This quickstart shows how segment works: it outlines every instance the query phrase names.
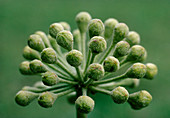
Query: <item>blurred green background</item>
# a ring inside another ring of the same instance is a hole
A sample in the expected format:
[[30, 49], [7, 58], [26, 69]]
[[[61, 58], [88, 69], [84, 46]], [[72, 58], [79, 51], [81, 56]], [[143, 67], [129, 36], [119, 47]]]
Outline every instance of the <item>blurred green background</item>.
[[142, 79], [140, 87], [130, 91], [132, 92], [144, 89], [148, 90], [153, 96], [153, 100], [149, 107], [138, 111], [132, 110], [127, 103], [120, 105], [114, 104], [110, 97], [98, 93], [94, 98], [96, 103], [94, 111], [88, 115], [91, 118], [160, 118], [170, 118], [170, 77], [169, 79], [170, 71], [170, 30], [170, 0], [83, 0], [47, 0], [0, 0], [0, 118], [55, 118], [75, 118], [75, 108], [73, 105], [69, 105], [64, 97], [57, 100], [53, 108], [47, 109], [41, 108], [37, 103], [37, 101], [24, 108], [17, 105], [14, 100], [15, 94], [25, 85], [32, 85], [35, 81], [40, 80], [40, 78], [21, 75], [18, 70], [18, 66], [23, 59], [22, 54], [22, 50], [27, 43], [28, 36], [38, 30], [41, 30], [47, 33], [49, 25], [54, 22], [65, 21], [71, 25], [72, 29], [76, 29], [75, 16], [79, 11], [87, 11], [91, 14], [93, 18], [99, 18], [104, 21], [108, 18], [113, 17], [117, 19], [121, 22], [125, 22], [131, 30], [137, 31], [141, 37], [141, 43], [147, 50], [149, 55], [147, 61], [157, 64], [159, 69], [159, 73], [153, 81], [143, 80]]

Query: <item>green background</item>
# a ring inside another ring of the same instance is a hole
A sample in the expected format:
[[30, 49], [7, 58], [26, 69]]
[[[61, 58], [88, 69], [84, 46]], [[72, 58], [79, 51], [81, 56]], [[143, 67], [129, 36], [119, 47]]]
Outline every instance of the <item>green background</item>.
[[24, 108], [17, 105], [14, 100], [15, 94], [25, 85], [32, 85], [35, 81], [40, 80], [40, 78], [21, 75], [18, 70], [18, 66], [23, 59], [22, 54], [22, 50], [27, 43], [28, 36], [38, 30], [41, 30], [47, 33], [49, 25], [54, 22], [65, 21], [71, 25], [72, 29], [76, 29], [75, 16], [79, 11], [87, 11], [91, 14], [93, 18], [100, 18], [103, 22], [108, 18], [113, 17], [119, 20], [119, 22], [125, 22], [131, 30], [137, 31], [141, 37], [141, 43], [147, 50], [149, 55], [147, 59], [148, 62], [152, 62], [158, 65], [159, 73], [153, 81], [143, 80], [142, 79], [140, 87], [129, 91], [137, 91], [143, 89], [147, 90], [153, 95], [153, 100], [149, 107], [138, 111], [132, 110], [127, 103], [120, 105], [114, 104], [110, 97], [98, 93], [94, 98], [96, 103], [94, 111], [88, 115], [91, 118], [164, 118], [170, 118], [170, 80], [169, 76], [170, 70], [170, 29], [170, 0], [83, 0], [72, 1], [70, 0], [59, 0], [61, 1], [53, 0], [0, 0], [0, 118], [66, 118], [75, 118], [75, 109], [74, 105], [69, 105], [64, 97], [57, 100], [55, 103], [53, 108], [47, 109], [41, 108], [36, 101]]

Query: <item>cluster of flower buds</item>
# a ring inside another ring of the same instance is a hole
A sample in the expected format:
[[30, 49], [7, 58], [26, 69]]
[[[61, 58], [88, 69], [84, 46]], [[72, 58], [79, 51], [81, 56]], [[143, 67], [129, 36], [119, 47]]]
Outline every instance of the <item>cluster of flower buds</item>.
[[[18, 92], [15, 98], [17, 105], [26, 106], [37, 98], [39, 105], [45, 108], [49, 108], [53, 106], [55, 100], [62, 96], [67, 95], [68, 102], [75, 105], [77, 112], [77, 118], [86, 118], [88, 113], [89, 113], [93, 110], [95, 103], [93, 99], [90, 96], [99, 92], [110, 96], [115, 104], [122, 104], [126, 102], [134, 109], [141, 109], [149, 105], [152, 100], [150, 93], [145, 90], [138, 91], [134, 93], [129, 94], [125, 87], [129, 87], [133, 88], [138, 86], [140, 79], [153, 79], [157, 73], [157, 66], [152, 63], [143, 64], [142, 62], [146, 60], [147, 54], [146, 49], [140, 45], [140, 35], [134, 31], [129, 31], [128, 26], [124, 23], [119, 23], [116, 19], [112, 18], [107, 19], [104, 23], [99, 19], [93, 19], [89, 13], [85, 12], [79, 12], [75, 19], [77, 23], [78, 29], [75, 29], [71, 34], [71, 29], [68, 23], [64, 22], [54, 23], [50, 25], [47, 36], [43, 31], [38, 31], [28, 37], [28, 44], [23, 51], [23, 56], [27, 61], [22, 62], [19, 67], [20, 72], [24, 75], [41, 75], [42, 81], [36, 83], [33, 87], [27, 86], [23, 87], [21, 91]], [[121, 69], [130, 64], [132, 65], [124, 72]], [[122, 71], [121, 75], [114, 76]]]

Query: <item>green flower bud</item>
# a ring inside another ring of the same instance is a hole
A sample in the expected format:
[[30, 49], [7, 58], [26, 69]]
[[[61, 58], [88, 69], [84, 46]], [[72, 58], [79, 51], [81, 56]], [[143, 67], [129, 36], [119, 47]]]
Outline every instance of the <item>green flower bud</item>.
[[70, 25], [66, 22], [61, 22], [59, 23], [63, 26], [64, 30], [70, 31], [71, 30]]
[[119, 60], [112, 56], [107, 57], [104, 61], [103, 66], [104, 66], [104, 70], [107, 72], [114, 72], [118, 70], [120, 66], [119, 64]]
[[48, 72], [43, 73], [42, 77], [42, 81], [45, 85], [50, 86], [57, 85], [55, 84], [59, 83], [59, 81], [58, 77], [55, 73], [47, 71]]
[[24, 50], [23, 51], [23, 57], [26, 59], [31, 60], [36, 59], [40, 59], [40, 55], [39, 54], [36, 50], [32, 49], [28, 46], [25, 46]]
[[120, 41], [123, 40], [128, 33], [129, 31], [129, 29], [127, 25], [123, 23], [119, 23], [115, 26], [114, 31], [114, 42], [115, 44]]
[[116, 57], [122, 57], [128, 54], [130, 47], [129, 43], [125, 41], [121, 41], [117, 43], [115, 47], [115, 50], [113, 55]]
[[30, 66], [31, 71], [35, 73], [43, 73], [47, 71], [47, 69], [45, 65], [39, 60], [38, 60], [34, 59], [36, 60], [31, 61], [29, 66]]
[[75, 102], [77, 98], [76, 92], [73, 92], [67, 95], [67, 99], [70, 104], [75, 104]]
[[151, 63], [147, 63], [146, 66], [147, 70], [144, 78], [149, 79], [153, 79], [157, 73], [158, 71], [158, 69], [156, 65]]
[[28, 40], [28, 43], [29, 47], [38, 51], [42, 51], [45, 47], [44, 43], [42, 39], [39, 35], [35, 34], [32, 35], [31, 34]]
[[146, 73], [147, 69], [146, 71], [146, 66], [144, 64], [140, 63], [136, 63], [134, 64], [127, 70], [126, 75], [127, 77], [131, 78], [135, 78], [139, 79], [144, 77]]
[[123, 87], [120, 87], [120, 86], [116, 88], [111, 91], [111, 97], [115, 103], [119, 104], [123, 104], [124, 103], [128, 100], [129, 96], [129, 94], [127, 90]]
[[149, 105], [152, 100], [152, 97], [149, 92], [145, 91], [146, 90], [141, 90], [141, 91], [131, 94], [130, 95], [128, 101], [128, 102], [131, 106], [133, 109], [138, 110], [143, 108]]
[[72, 66], [77, 67], [80, 65], [81, 65], [81, 64], [83, 60], [83, 56], [81, 52], [77, 50], [72, 50], [66, 55], [66, 59], [68, 63]]
[[94, 103], [93, 99], [88, 96], [82, 96], [78, 97], [75, 103], [76, 107], [76, 108], [78, 111], [78, 112], [87, 114], [93, 110], [94, 106], [95, 103]]
[[104, 76], [104, 69], [102, 65], [95, 63], [91, 64], [88, 68], [87, 73], [88, 77], [96, 81], [100, 79]]
[[139, 34], [133, 31], [129, 32], [125, 39], [125, 41], [126, 41], [131, 45], [129, 46], [138, 45], [140, 42], [140, 38]]
[[39, 105], [45, 108], [49, 108], [53, 106], [54, 103], [57, 98], [58, 97], [54, 94], [50, 92], [44, 92], [39, 96], [38, 101]]
[[23, 90], [19, 91], [16, 95], [15, 100], [18, 105], [25, 106], [29, 105], [34, 99], [38, 97], [38, 95], [32, 92], [26, 91], [21, 91]]
[[93, 53], [97, 54], [102, 52], [106, 49], [107, 45], [107, 44], [104, 38], [100, 36], [95, 36], [92, 38], [91, 39], [89, 43], [89, 48], [91, 49], [92, 53]]
[[19, 69], [21, 73], [21, 74], [26, 75], [32, 75], [33, 73], [30, 68], [29, 66], [30, 62], [29, 61], [25, 61], [21, 63], [19, 67]]
[[78, 27], [81, 33], [82, 32], [86, 32], [87, 30], [88, 24], [91, 19], [91, 17], [89, 13], [85, 12], [82, 12], [78, 13], [75, 19], [77, 23]]
[[104, 23], [105, 27], [105, 30], [104, 35], [106, 39], [107, 37], [107, 39], [112, 37], [113, 35], [113, 31], [115, 27], [118, 23], [118, 21], [117, 20], [113, 18], [111, 18], [107, 19]]
[[49, 29], [49, 33], [51, 37], [56, 38], [56, 37], [59, 32], [64, 30], [63, 26], [59, 23], [54, 23], [50, 25]]
[[92, 19], [89, 24], [88, 27], [90, 39], [91, 38], [95, 36], [99, 36], [103, 33], [104, 29], [104, 25], [102, 21], [99, 19]]
[[73, 36], [70, 31], [62, 30], [64, 31], [59, 32], [57, 35], [57, 36], [56, 40], [59, 45], [64, 48], [68, 50], [69, 51], [73, 49]]
[[145, 48], [139, 45], [135, 45], [133, 46], [132, 46], [126, 59], [128, 61], [141, 62], [145, 60], [147, 55]]
[[45, 63], [53, 64], [57, 62], [57, 55], [55, 51], [53, 50], [55, 49], [49, 48], [45, 48], [41, 53], [41, 57], [42, 61], [47, 62]]

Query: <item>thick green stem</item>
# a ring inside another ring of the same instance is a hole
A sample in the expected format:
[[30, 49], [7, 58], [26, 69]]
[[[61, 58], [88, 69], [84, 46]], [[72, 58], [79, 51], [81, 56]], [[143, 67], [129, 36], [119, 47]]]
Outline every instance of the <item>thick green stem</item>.
[[63, 96], [75, 91], [75, 88], [70, 88], [72, 89], [69, 89], [65, 91], [58, 94], [56, 95], [59, 97]]
[[77, 118], [87, 118], [87, 114], [81, 113], [77, 110]]
[[75, 67], [77, 72], [78, 77], [81, 82], [83, 82], [83, 79], [82, 74], [79, 67]]
[[71, 84], [72, 85], [76, 85], [78, 83], [76, 82], [63, 79], [62, 80], [60, 77], [59, 82], [64, 83]]
[[84, 84], [85, 88], [86, 87], [92, 83], [93, 81], [94, 80], [91, 79], [87, 80]]
[[94, 53], [92, 53], [92, 58], [91, 56], [90, 64], [92, 64], [95, 58], [96, 54]]
[[88, 52], [88, 55], [86, 65], [84, 72], [84, 75], [86, 73], [87, 69], [90, 64], [90, 61], [92, 54], [90, 49]]
[[82, 68], [84, 69], [86, 61], [86, 32], [80, 32], [81, 36], [81, 47], [82, 49], [81, 50], [84, 58], [83, 61]]
[[107, 95], [110, 95], [110, 91], [108, 91], [108, 90], [97, 87], [91, 86], [90, 88], [91, 90], [103, 93]]

